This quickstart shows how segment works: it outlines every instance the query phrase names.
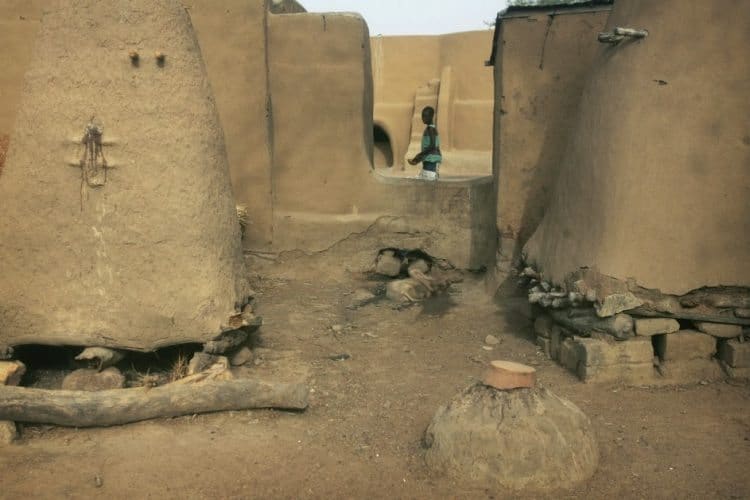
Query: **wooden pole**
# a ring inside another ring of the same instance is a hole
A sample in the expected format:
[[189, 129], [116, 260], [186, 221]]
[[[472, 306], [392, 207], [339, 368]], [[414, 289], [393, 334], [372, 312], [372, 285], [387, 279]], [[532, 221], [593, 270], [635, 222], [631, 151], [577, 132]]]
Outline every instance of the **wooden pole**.
[[305, 410], [308, 405], [308, 387], [303, 384], [290, 384], [267, 382], [250, 379], [211, 380], [193, 384], [180, 384], [172, 383], [153, 388], [118, 389], [95, 392], [33, 389], [21, 387], [0, 386], [0, 420], [53, 424], [63, 426], [79, 427], [119, 425], [149, 419], [219, 411], [270, 408], [293, 410]]

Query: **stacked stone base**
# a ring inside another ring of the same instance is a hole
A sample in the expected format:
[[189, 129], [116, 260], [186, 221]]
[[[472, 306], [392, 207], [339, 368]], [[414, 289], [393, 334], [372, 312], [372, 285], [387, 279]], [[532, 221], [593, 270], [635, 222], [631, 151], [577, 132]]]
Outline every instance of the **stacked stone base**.
[[583, 334], [555, 321], [551, 315], [543, 311], [536, 317], [534, 327], [537, 345], [547, 356], [569, 370], [584, 382], [635, 385], [661, 385], [680, 384], [719, 380], [727, 377], [750, 378], [750, 341], [744, 341], [742, 326], [728, 325], [737, 336], [733, 338], [718, 337], [697, 329], [710, 330], [701, 324], [693, 324], [691, 329], [671, 318], [646, 318], [632, 317], [635, 334], [624, 339], [617, 339], [611, 334], [594, 330]]
[[632, 280], [625, 281], [601, 274], [594, 269], [584, 268], [572, 273], [561, 283], [546, 282], [543, 275], [531, 267], [525, 267], [520, 273], [519, 285], [527, 287], [529, 301], [535, 311], [536, 342], [546, 354], [587, 382], [623, 383], [633, 385], [675, 384], [708, 381], [729, 377], [750, 377], [750, 340], [745, 344], [745, 338], [750, 336], [750, 287], [730, 286], [705, 287], [680, 295], [664, 294], [658, 290], [641, 287]]

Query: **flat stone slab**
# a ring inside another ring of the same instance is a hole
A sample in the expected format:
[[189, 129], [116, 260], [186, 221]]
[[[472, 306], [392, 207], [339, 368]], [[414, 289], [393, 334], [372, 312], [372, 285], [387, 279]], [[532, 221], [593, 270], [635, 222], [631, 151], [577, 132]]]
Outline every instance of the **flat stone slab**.
[[680, 328], [679, 322], [677, 320], [669, 318], [639, 318], [634, 320], [636, 336], [651, 336], [659, 334], [663, 334], [677, 332]]
[[489, 488], [503, 487], [530, 492], [571, 487], [590, 478], [598, 465], [599, 455], [597, 444], [589, 419], [577, 406], [543, 388], [499, 391], [482, 384], [475, 384], [462, 392], [447, 405], [439, 409], [425, 433], [426, 462], [429, 467], [439, 473], [470, 480]]
[[742, 335], [742, 326], [734, 324], [705, 322], [695, 321], [694, 324], [696, 328], [700, 331], [715, 337], [724, 338], [734, 338]]

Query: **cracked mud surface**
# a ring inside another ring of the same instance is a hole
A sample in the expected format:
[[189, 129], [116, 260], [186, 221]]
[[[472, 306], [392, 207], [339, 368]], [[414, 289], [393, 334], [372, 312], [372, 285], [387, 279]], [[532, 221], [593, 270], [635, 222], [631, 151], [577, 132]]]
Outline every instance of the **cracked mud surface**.
[[[358, 287], [376, 285], [357, 273], [333, 272], [337, 260], [323, 255], [278, 266], [267, 264], [255, 279], [257, 311], [265, 320], [255, 352], [261, 364], [241, 370], [279, 380], [306, 380], [314, 390], [307, 412], [248, 411], [165, 419], [106, 429], [69, 429], [27, 425], [20, 441], [0, 451], [0, 498], [83, 498], [104, 495], [113, 498], [504, 498], [512, 493], [455, 481], [430, 472], [425, 466], [422, 436], [436, 409], [482, 375], [484, 363], [492, 359], [508, 359], [537, 366], [540, 384], [577, 404], [591, 419], [601, 449], [600, 467], [591, 480], [572, 490], [551, 492], [549, 497], [702, 498], [740, 498], [750, 496], [750, 480], [746, 471], [750, 458], [750, 386], [738, 382], [658, 388], [629, 388], [583, 384], [544, 357], [532, 343], [525, 298], [487, 299], [480, 279], [469, 274], [446, 298], [399, 311], [383, 300], [354, 310], [345, 308], [352, 292]], [[489, 333], [501, 340], [491, 351], [483, 349], [483, 340]], [[328, 277], [323, 281], [309, 279], [312, 274]]]

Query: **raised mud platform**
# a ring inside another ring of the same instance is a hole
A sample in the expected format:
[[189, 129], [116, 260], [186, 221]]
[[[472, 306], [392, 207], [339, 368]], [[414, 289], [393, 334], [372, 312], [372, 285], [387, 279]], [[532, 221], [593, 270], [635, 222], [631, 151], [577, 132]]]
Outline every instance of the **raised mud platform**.
[[444, 175], [436, 182], [415, 178], [413, 172], [400, 172], [392, 175], [390, 169], [372, 170], [372, 177], [376, 184], [372, 190], [377, 192], [382, 210], [344, 214], [275, 212], [276, 243], [280, 250], [303, 248], [313, 251], [324, 251], [339, 241], [352, 237], [371, 236], [381, 245], [420, 248], [432, 255], [445, 259], [458, 268], [469, 269], [483, 269], [494, 262], [495, 239], [486, 236], [493, 233], [495, 225], [495, 212], [492, 176]]

